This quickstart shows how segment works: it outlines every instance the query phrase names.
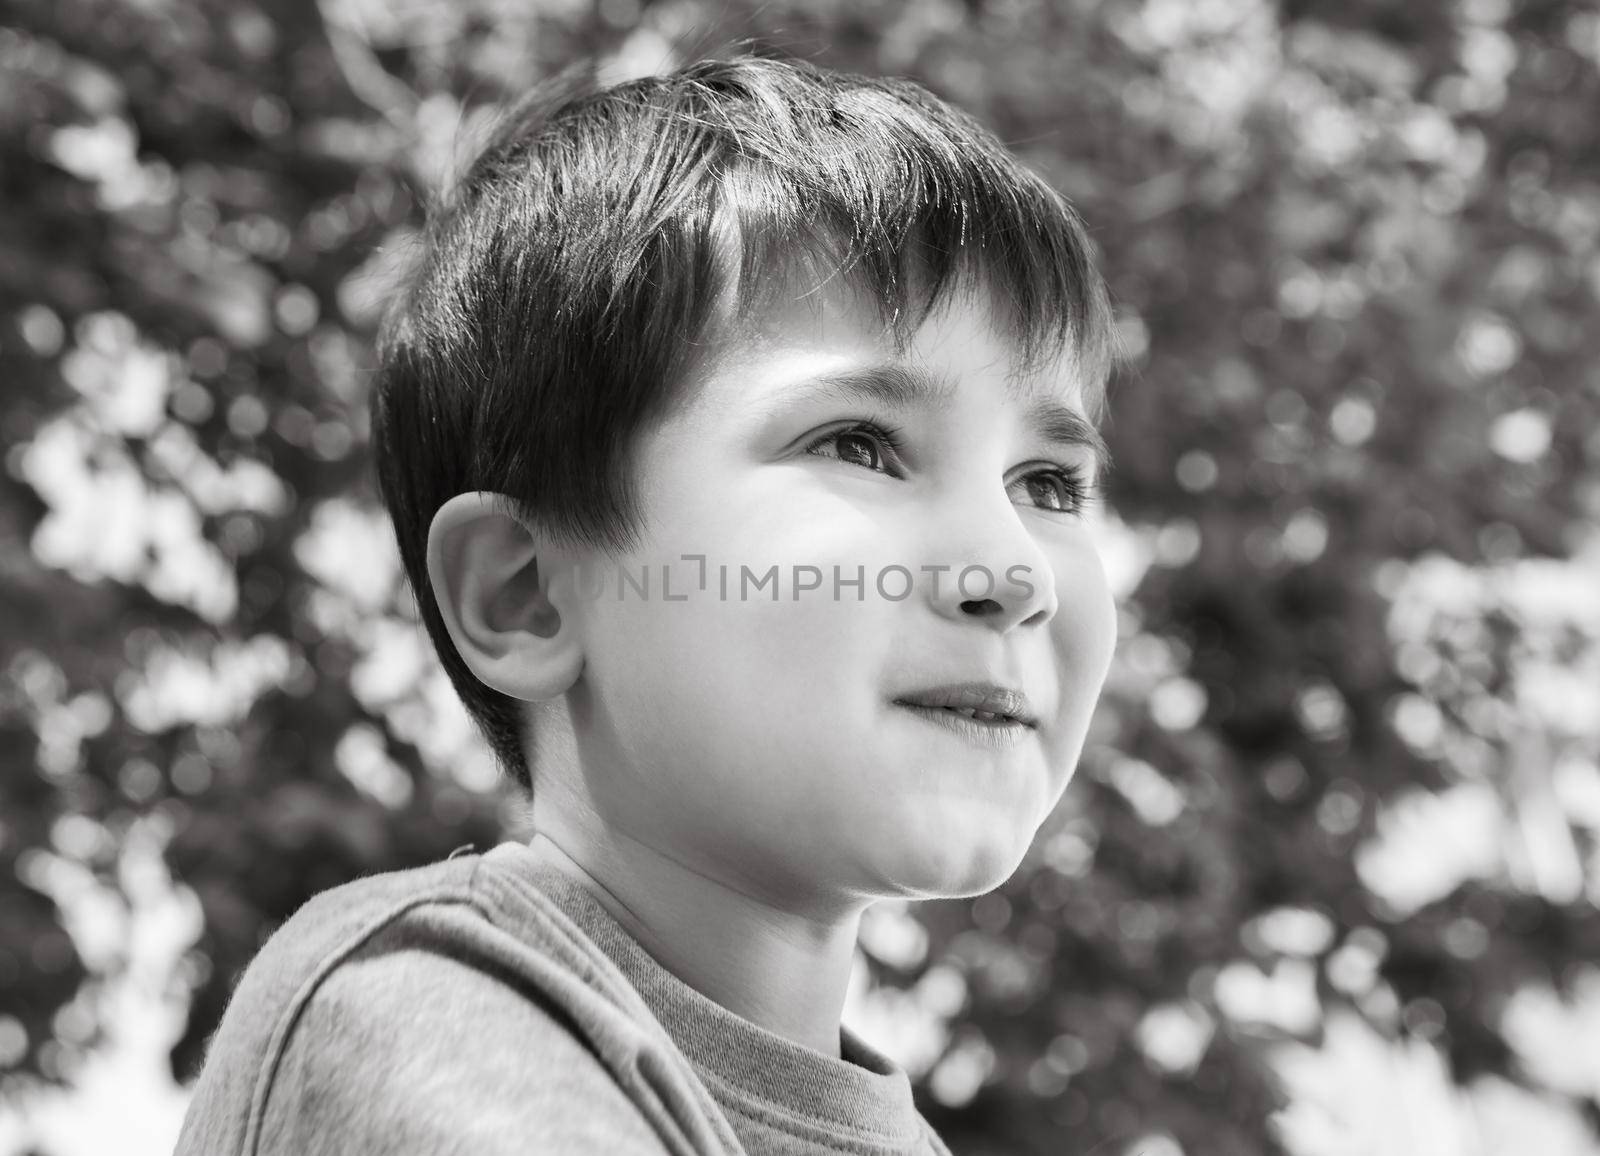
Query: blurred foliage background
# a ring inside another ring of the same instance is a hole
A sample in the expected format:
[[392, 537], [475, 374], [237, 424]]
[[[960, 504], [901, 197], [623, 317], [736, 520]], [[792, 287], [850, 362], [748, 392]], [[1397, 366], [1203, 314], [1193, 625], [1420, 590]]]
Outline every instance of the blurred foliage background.
[[157, 875], [195, 914], [173, 969], [140, 980], [178, 1011], [172, 1076], [191, 1079], [235, 978], [269, 932], [317, 889], [517, 835], [520, 816], [426, 648], [367, 472], [365, 399], [374, 324], [427, 190], [447, 182], [488, 113], [531, 81], [584, 60], [619, 79], [739, 45], [864, 72], [909, 75], [977, 114], [1068, 195], [1090, 222], [1119, 311], [1126, 356], [1113, 389], [1107, 545], [1123, 589], [1123, 641], [1078, 777], [1016, 877], [980, 900], [873, 909], [863, 929], [858, 1020], [911, 1070], [923, 1109], [958, 1154], [1600, 1151], [1600, 9], [1577, 0], [273, 0], [6, 0], [0, 45], [0, 1098], [14, 1117], [78, 1076], [114, 1030], [113, 995], [135, 966]]

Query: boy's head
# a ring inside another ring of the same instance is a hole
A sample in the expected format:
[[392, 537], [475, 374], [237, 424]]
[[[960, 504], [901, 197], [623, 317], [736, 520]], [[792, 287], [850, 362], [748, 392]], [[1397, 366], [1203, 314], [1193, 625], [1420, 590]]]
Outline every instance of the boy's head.
[[[1114, 641], [1114, 616], [1081, 509], [1101, 467], [1093, 429], [1109, 367], [1111, 324], [1081, 223], [1059, 197], [965, 116], [910, 83], [847, 76], [756, 58], [695, 66], [605, 89], [531, 99], [504, 120], [450, 202], [433, 214], [409, 292], [395, 304], [381, 345], [372, 438], [384, 497], [423, 618], [453, 682], [504, 766], [531, 789], [532, 765], [578, 814], [625, 808], [691, 846], [757, 842], [800, 871], [843, 808], [875, 830], [891, 809], [929, 838], [949, 838], [958, 813], [1000, 809], [1024, 842], [1050, 809], [1075, 764]], [[982, 682], [1023, 690], [1033, 723], [964, 736], [897, 699], [951, 683]], [[907, 889], [992, 886], [1022, 845], [989, 846], [939, 881], [902, 863]]]

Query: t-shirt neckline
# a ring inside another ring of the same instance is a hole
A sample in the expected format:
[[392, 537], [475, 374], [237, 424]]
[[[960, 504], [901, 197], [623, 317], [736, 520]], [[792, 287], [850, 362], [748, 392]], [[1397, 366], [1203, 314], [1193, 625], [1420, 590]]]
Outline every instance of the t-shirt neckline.
[[540, 859], [527, 844], [508, 840], [485, 854], [484, 861], [535, 887], [561, 910], [620, 970], [679, 1049], [703, 1077], [708, 1073], [736, 1095], [795, 1123], [825, 1124], [874, 1143], [905, 1144], [916, 1138], [920, 1130], [908, 1073], [842, 1023], [840, 1028], [841, 1058], [833, 1057], [780, 1036], [727, 1009], [679, 978], [648, 952], [581, 883], [555, 865]]

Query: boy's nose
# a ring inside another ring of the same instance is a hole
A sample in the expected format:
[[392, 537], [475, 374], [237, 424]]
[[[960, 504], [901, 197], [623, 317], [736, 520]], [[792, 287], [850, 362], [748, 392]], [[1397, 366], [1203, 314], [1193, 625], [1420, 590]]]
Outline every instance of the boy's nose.
[[940, 544], [956, 548], [943, 556], [951, 559], [947, 570], [923, 576], [939, 579], [928, 584], [929, 596], [939, 613], [963, 621], [981, 619], [1001, 633], [1020, 625], [1044, 626], [1056, 615], [1057, 601], [1054, 575], [1048, 558], [1021, 519], [1015, 506], [1002, 496], [1002, 501], [970, 502], [941, 523]]
[[[994, 624], [998, 629], [1007, 630], [1018, 622], [1030, 625], [1041, 625], [1049, 619], [1049, 613], [1043, 608], [1033, 609], [1029, 607], [1019, 610], [1017, 606], [993, 597], [979, 599], [968, 599], [961, 602], [961, 610], [969, 616], [994, 620]], [[1018, 598], [1015, 603], [1023, 603], [1024, 599]]]

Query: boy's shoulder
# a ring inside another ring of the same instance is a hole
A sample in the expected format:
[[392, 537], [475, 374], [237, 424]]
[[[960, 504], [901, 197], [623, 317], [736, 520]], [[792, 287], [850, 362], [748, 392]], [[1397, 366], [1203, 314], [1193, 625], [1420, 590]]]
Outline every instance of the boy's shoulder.
[[386, 930], [453, 908], [468, 912], [472, 904], [472, 881], [480, 855], [454, 855], [439, 862], [359, 877], [313, 895], [271, 933], [237, 981], [207, 1054], [225, 1042], [225, 1034], [248, 1038], [251, 1044], [269, 1045], [273, 1033], [283, 1034], [307, 1001], [341, 968], [352, 965], [362, 953], [373, 953], [376, 938]]
[[640, 1112], [638, 1091], [626, 1088], [628, 1057], [650, 1045], [626, 1011], [595, 988], [586, 952], [552, 907], [524, 894], [512, 895], [484, 869], [485, 854], [457, 854], [443, 861], [356, 879], [313, 896], [272, 934], [241, 976], [209, 1045], [175, 1154], [409, 1150], [498, 1152], [526, 1149], [531, 1118], [558, 1151], [581, 1140], [574, 1150], [659, 1152], [661, 1123]]
[[457, 852], [436, 862], [359, 877], [314, 894], [270, 934], [238, 981], [229, 1006], [250, 994], [256, 996], [291, 989], [339, 966], [351, 953], [359, 951], [377, 931], [424, 907], [472, 905], [472, 880], [482, 856]]
[[255, 1152], [265, 1102], [273, 1088], [278, 1063], [307, 1006], [334, 973], [376, 933], [421, 906], [470, 903], [470, 879], [475, 866], [472, 857], [458, 856], [435, 863], [357, 878], [314, 895], [271, 933], [236, 982], [220, 1023], [207, 1042], [205, 1060], [188, 1109], [177, 1152]]

